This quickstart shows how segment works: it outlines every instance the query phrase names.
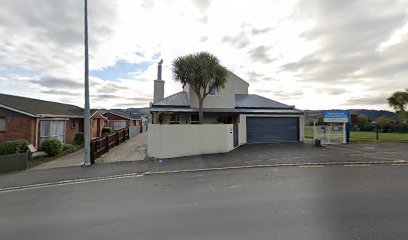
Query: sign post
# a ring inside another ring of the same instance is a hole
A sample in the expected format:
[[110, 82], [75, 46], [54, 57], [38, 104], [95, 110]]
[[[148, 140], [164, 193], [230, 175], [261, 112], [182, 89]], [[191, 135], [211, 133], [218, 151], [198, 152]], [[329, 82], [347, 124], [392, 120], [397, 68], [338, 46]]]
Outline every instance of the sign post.
[[[323, 116], [325, 124], [326, 123], [343, 123], [343, 130], [342, 143], [349, 143], [350, 129], [347, 124], [350, 122], [350, 115], [349, 111], [345, 110], [330, 110], [332, 111], [327, 111], [323, 112]], [[330, 130], [329, 132], [329, 144], [330, 142]]]

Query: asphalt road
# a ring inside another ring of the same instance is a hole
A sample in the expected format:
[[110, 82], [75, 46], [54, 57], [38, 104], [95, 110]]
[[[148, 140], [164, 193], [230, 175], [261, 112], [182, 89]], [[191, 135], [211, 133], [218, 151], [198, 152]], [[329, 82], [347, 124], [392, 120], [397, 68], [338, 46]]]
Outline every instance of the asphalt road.
[[356, 167], [352, 166], [331, 166], [307, 168], [295, 167], [265, 168], [170, 174], [164, 174], [89, 182], [0, 193], [0, 239], [82, 239], [251, 239], [309, 239], [313, 240], [326, 239], [408, 239], [408, 193], [406, 189], [408, 178], [408, 166], [381, 165]]

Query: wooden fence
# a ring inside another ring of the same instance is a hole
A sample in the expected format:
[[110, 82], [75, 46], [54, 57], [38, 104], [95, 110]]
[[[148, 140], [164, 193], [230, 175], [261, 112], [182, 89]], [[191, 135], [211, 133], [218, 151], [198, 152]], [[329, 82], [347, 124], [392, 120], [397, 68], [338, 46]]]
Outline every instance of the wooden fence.
[[91, 153], [90, 151], [91, 158], [91, 162], [94, 163], [95, 159], [99, 158], [99, 157], [107, 152], [111, 149], [117, 146], [122, 143], [126, 140], [129, 139], [129, 129], [128, 128], [124, 129], [123, 129], [111, 134], [104, 137], [98, 138], [91, 141]]

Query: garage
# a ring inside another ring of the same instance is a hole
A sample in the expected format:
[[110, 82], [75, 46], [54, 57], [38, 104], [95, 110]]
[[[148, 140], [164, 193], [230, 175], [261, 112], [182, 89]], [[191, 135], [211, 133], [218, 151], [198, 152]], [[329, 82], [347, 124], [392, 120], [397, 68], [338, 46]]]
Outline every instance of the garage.
[[247, 143], [265, 143], [288, 142], [295, 142], [299, 141], [299, 117], [247, 117], [246, 119], [247, 139]]

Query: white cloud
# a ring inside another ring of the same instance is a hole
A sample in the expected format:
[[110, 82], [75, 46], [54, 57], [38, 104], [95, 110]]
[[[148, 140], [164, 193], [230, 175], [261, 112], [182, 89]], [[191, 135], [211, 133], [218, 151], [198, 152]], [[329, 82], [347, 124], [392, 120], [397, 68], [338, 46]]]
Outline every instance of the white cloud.
[[[90, 67], [94, 70], [107, 68], [122, 60], [136, 64], [155, 61], [158, 53], [164, 60], [163, 77], [166, 81], [165, 94], [169, 95], [181, 90], [181, 86], [172, 80], [171, 61], [179, 56], [199, 51], [208, 51], [217, 55], [223, 64], [250, 83], [250, 92], [258, 94], [305, 109], [352, 107], [387, 108], [386, 103], [382, 104], [373, 88], [382, 88], [382, 98], [393, 92], [407, 87], [403, 80], [407, 80], [406, 59], [402, 53], [407, 45], [407, 1], [361, 1], [357, 3], [333, 0], [292, 0], [268, 1], [264, 0], [220, 1], [211, 0], [151, 1], [122, 0], [113, 1], [89, 1]], [[18, 4], [13, 0], [6, 0], [0, 10], [0, 21], [5, 23], [0, 28], [0, 84], [1, 92], [58, 101], [67, 101], [79, 105], [83, 104], [81, 85], [83, 81], [83, 35], [82, 1], [63, 0], [59, 1], [45, 0], [40, 3], [24, 0], [20, 0]], [[91, 81], [92, 107], [147, 106], [153, 90], [153, 81], [156, 77], [157, 65], [152, 63], [146, 70], [135, 69], [125, 78], [107, 81], [92, 76]], [[26, 70], [30, 73], [12, 72], [9, 67], [17, 67]], [[347, 89], [336, 94], [333, 89]], [[375, 104], [367, 104], [371, 96]]]

